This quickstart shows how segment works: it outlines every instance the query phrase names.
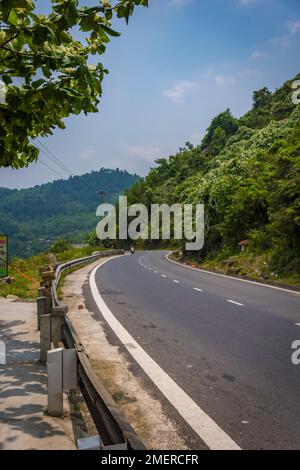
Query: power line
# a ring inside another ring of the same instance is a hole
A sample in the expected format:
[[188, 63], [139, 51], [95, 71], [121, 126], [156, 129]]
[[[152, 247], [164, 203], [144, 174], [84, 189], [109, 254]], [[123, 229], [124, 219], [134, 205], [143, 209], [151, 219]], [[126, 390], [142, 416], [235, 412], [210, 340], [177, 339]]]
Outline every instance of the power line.
[[62, 175], [56, 171], [56, 170], [51, 167], [46, 163], [39, 157], [38, 161], [43, 165], [46, 167], [51, 171], [57, 175], [61, 178], [64, 178], [63, 175]]
[[63, 170], [69, 174], [70, 176], [74, 176], [71, 170], [62, 163], [58, 157], [56, 157], [54, 153], [50, 150], [38, 139], [37, 138], [38, 143], [46, 150], [43, 150], [38, 147], [41, 151], [47, 155], [49, 159], [50, 159]]
[[[45, 144], [38, 139], [35, 140], [44, 148], [40, 148], [37, 144], [35, 144], [39, 150], [61, 169], [73, 177], [75, 176], [71, 170], [65, 165], [64, 165], [58, 157], [48, 148], [47, 148]], [[87, 183], [82, 179], [79, 181], [82, 183], [90, 189], [91, 185]], [[96, 188], [96, 186], [92, 185], [98, 193], [99, 189], [100, 188]], [[51, 170], [54, 171], [56, 170]]]

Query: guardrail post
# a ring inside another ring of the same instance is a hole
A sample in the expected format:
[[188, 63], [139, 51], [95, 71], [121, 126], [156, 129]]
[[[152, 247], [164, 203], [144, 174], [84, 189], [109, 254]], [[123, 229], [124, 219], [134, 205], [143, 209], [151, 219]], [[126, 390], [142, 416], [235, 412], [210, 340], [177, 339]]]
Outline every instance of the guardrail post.
[[46, 296], [45, 299], [45, 308], [46, 314], [50, 314], [52, 311], [52, 297], [50, 296]]
[[[143, 445], [138, 439], [131, 428], [117, 411], [115, 403], [93, 372], [87, 356], [75, 332], [64, 315], [68, 312], [67, 306], [60, 306], [56, 291], [61, 272], [71, 266], [78, 265], [95, 257], [90, 257], [62, 264], [55, 272], [48, 267], [39, 268], [42, 279], [39, 297], [43, 297], [44, 305], [44, 314], [40, 316], [41, 340], [41, 362], [47, 362], [48, 378], [48, 414], [54, 416], [62, 416], [64, 393], [77, 388], [79, 379], [83, 395], [96, 427], [101, 436], [92, 436], [77, 445], [83, 449], [119, 450], [134, 449], [144, 449]], [[61, 344], [62, 333], [65, 344], [74, 349], [64, 349], [60, 347], [51, 350], [51, 339], [55, 346]], [[124, 430], [126, 430], [126, 442], [124, 442]], [[105, 254], [101, 253], [97, 258]], [[118, 254], [114, 252], [110, 254]]]
[[67, 312], [68, 311], [68, 307], [67, 305], [64, 305], [55, 307], [52, 308], [51, 319], [51, 338], [54, 345], [54, 347], [58, 347], [59, 343], [62, 339], [61, 331], [62, 327], [62, 320], [64, 316]]
[[40, 359], [41, 363], [46, 363], [47, 356], [47, 352], [51, 349], [51, 316], [49, 315], [42, 315], [40, 318]]
[[45, 315], [46, 313], [46, 297], [44, 296], [42, 296], [37, 298], [37, 329], [40, 330], [40, 322], [41, 316]]
[[77, 353], [76, 349], [67, 349], [63, 351], [63, 391], [68, 392], [77, 388], [78, 381], [77, 378]]
[[42, 297], [46, 295], [45, 293], [46, 289], [44, 287], [40, 287], [39, 289], [38, 287], [38, 297]]
[[90, 436], [83, 438], [78, 439], [77, 442], [77, 446], [78, 450], [101, 450], [102, 443], [101, 439], [99, 435], [94, 435], [96, 436]]
[[48, 351], [47, 356], [48, 387], [48, 414], [52, 416], [61, 416], [63, 413], [63, 392], [68, 392], [73, 389], [77, 389], [77, 353], [76, 349], [71, 349], [65, 350], [62, 348], [57, 348]]
[[59, 348], [48, 351], [47, 358], [48, 385], [48, 414], [51, 416], [61, 416], [63, 413], [63, 349]]

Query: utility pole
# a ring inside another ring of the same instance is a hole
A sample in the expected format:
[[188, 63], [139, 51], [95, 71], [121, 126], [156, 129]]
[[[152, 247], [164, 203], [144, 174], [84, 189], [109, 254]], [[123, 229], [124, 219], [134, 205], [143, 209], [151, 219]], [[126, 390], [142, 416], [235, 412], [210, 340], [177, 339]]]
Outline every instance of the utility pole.
[[97, 193], [100, 197], [100, 204], [102, 204], [104, 200], [104, 196], [107, 194], [102, 190], [101, 190], [98, 192]]

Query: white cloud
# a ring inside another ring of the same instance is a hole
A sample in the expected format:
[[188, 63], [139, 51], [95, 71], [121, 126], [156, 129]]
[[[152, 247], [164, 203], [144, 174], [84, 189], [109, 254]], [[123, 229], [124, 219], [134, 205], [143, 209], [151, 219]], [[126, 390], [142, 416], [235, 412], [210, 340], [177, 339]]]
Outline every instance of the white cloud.
[[274, 38], [271, 39], [271, 43], [276, 44], [278, 44], [280, 47], [285, 48], [289, 46], [290, 46], [291, 42], [291, 36], [288, 34], [282, 36]]
[[221, 88], [229, 87], [234, 85], [236, 84], [238, 80], [237, 76], [239, 72], [236, 71], [235, 75], [232, 75], [228, 69], [228, 73], [220, 73], [219, 70], [216, 65], [211, 65], [207, 67], [206, 67], [203, 72], [202, 77], [205, 81], [205, 86], [209, 84], [216, 84]]
[[293, 36], [298, 33], [299, 30], [300, 32], [300, 20], [294, 20], [296, 21], [291, 21], [288, 23], [288, 27], [291, 35]]
[[300, 20], [292, 20], [294, 21], [290, 21], [287, 25], [288, 31], [289, 32], [279, 37], [272, 38], [269, 42], [280, 45], [281, 47], [285, 48], [290, 46], [294, 37], [300, 30]]
[[265, 57], [266, 53], [260, 50], [257, 50], [252, 53], [250, 58], [253, 60], [261, 59], [261, 58]]
[[258, 72], [256, 69], [252, 69], [248, 68], [250, 69], [242, 69], [239, 73], [239, 75], [243, 77], [245, 76], [252, 77], [257, 76]]
[[126, 145], [123, 144], [122, 146], [126, 153], [129, 157], [138, 158], [144, 161], [151, 162], [153, 161], [160, 156], [161, 152], [160, 148], [156, 146], [146, 145], [135, 145], [129, 146], [125, 144]]
[[126, 141], [122, 141], [117, 144], [117, 153], [122, 157], [117, 159], [112, 160], [110, 163], [113, 167], [118, 167], [122, 169], [126, 169], [131, 172], [136, 173], [140, 175], [145, 175], [154, 164], [155, 160], [162, 156], [163, 153], [160, 147], [155, 145], [149, 144], [137, 144], [129, 145]]
[[169, 6], [181, 7], [185, 6], [189, 3], [192, 3], [190, 2], [194, 0], [169, 0], [168, 5], [169, 3]]
[[96, 153], [94, 149], [85, 149], [79, 154], [79, 158], [83, 160], [87, 160], [95, 156]]
[[251, 6], [257, 3], [260, 0], [235, 0], [235, 4], [236, 3], [240, 6]]
[[220, 74], [215, 76], [215, 82], [216, 82], [218, 86], [225, 87], [234, 85], [236, 82], [236, 78], [233, 76], [228, 76]]
[[194, 82], [186, 80], [182, 80], [184, 81], [179, 81], [174, 84], [171, 89], [163, 90], [162, 95], [166, 97], [170, 100], [175, 103], [179, 103], [183, 102], [184, 96], [191, 91], [196, 88], [197, 84]]

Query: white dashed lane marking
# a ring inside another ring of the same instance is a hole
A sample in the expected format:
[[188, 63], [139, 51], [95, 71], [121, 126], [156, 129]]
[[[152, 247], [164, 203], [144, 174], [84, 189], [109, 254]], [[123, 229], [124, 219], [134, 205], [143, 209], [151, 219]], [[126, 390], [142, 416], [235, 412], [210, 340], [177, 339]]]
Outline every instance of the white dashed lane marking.
[[[240, 448], [236, 442], [208, 415], [201, 408], [148, 354], [130, 334], [117, 319], [104, 301], [99, 292], [96, 282], [95, 275], [100, 266], [96, 266], [91, 273], [90, 278], [90, 286], [93, 297], [103, 317], [128, 351], [165, 397], [194, 431], [206, 444], [211, 450], [239, 450]], [[108, 262], [111, 262], [111, 258], [104, 261], [101, 266]]]
[[[143, 264], [141, 261], [142, 258], [139, 259], [139, 264], [146, 269], [150, 271], [153, 271], [155, 274], [159, 274], [159, 271], [155, 270], [148, 266]], [[231, 303], [238, 306], [243, 306], [245, 305], [241, 303], [233, 300], [228, 299], [227, 302]], [[193, 288], [194, 291], [199, 292], [203, 292], [203, 290], [199, 288]], [[175, 279], [172, 281], [176, 284], [180, 284], [181, 283], [179, 280]], [[163, 274], [161, 274], [162, 279], [163, 278], [167, 278], [167, 275]], [[295, 323], [296, 326], [300, 326], [300, 323]]]
[[231, 300], [227, 300], [227, 302], [240, 306], [244, 306], [245, 305], [236, 301]]
[[177, 265], [181, 267], [182, 268], [197, 271], [209, 276], [216, 276], [221, 277], [239, 282], [248, 283], [255, 285], [258, 287], [262, 287], [267, 288], [274, 289], [298, 295], [300, 295], [300, 292], [289, 289], [284, 288], [257, 282], [256, 281], [252, 281], [231, 276], [225, 274], [217, 273], [186, 265], [171, 259], [169, 256], [172, 254], [172, 251], [164, 257], [169, 261], [169, 262]]

